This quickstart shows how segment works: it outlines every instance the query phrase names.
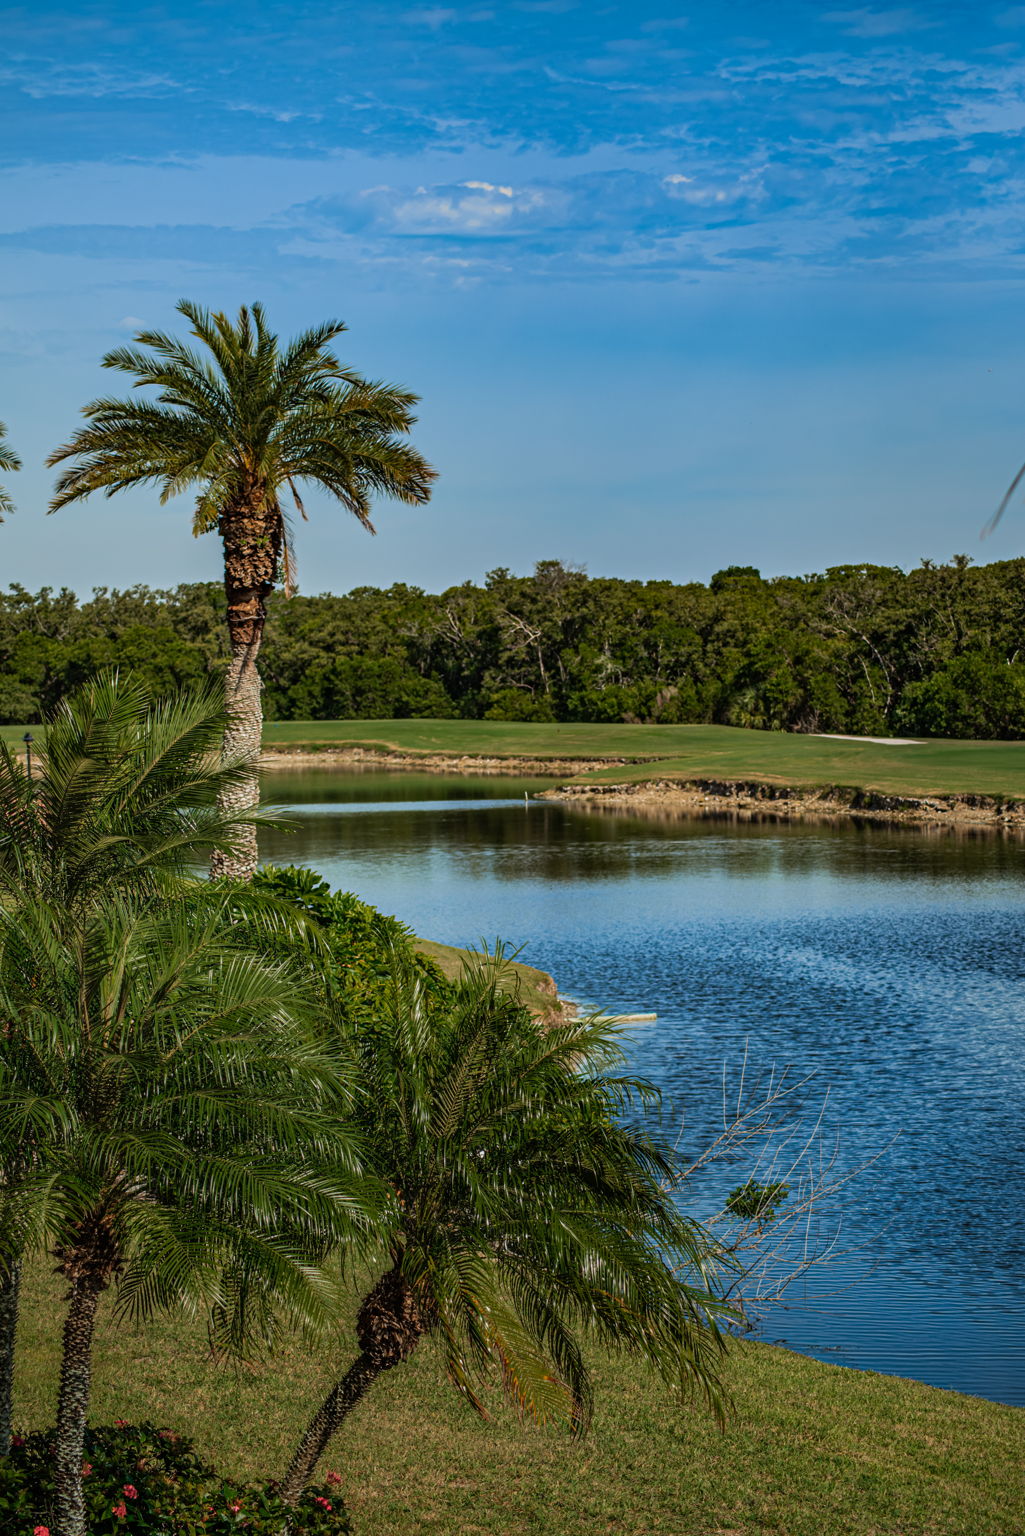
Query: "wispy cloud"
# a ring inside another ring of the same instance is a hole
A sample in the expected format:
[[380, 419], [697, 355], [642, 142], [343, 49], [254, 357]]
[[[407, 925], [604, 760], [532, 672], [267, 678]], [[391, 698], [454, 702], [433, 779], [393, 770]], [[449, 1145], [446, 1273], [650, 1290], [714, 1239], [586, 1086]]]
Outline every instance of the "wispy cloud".
[[0, 67], [0, 82], [16, 87], [29, 96], [38, 99], [54, 97], [81, 97], [95, 99], [106, 97], [143, 97], [162, 96], [183, 90], [181, 83], [165, 74], [116, 70], [97, 63], [61, 64], [15, 58]]
[[409, 24], [425, 27], [432, 30], [436, 30], [456, 20], [459, 13], [452, 8], [438, 7], [407, 10], [402, 15], [401, 20]]
[[915, 10], [907, 7], [880, 10], [865, 7], [857, 9], [825, 13], [823, 20], [836, 24], [848, 35], [863, 39], [874, 39], [887, 38], [910, 32], [916, 32], [935, 24]]
[[322, 120], [323, 114], [296, 110], [277, 108], [265, 104], [233, 101], [226, 104], [229, 111], [247, 113], [285, 124], [299, 120], [318, 122]]

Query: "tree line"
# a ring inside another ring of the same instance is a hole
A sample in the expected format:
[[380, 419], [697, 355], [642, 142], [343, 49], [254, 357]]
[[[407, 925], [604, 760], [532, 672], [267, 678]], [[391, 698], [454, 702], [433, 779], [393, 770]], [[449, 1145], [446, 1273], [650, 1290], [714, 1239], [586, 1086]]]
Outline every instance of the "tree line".
[[[479, 584], [467, 582], [433, 595], [409, 585], [358, 588], [344, 595], [270, 595], [261, 656], [264, 710], [269, 719], [456, 717], [492, 720], [717, 723], [766, 729], [1008, 739], [1025, 735], [1025, 558], [979, 565], [960, 555], [943, 565], [926, 561], [910, 572], [887, 566], [849, 565], [806, 576], [764, 579], [750, 566], [718, 571], [708, 584], [595, 578], [559, 561], [541, 561], [529, 577], [495, 569]], [[84, 602], [68, 590], [31, 593], [16, 585], [0, 596], [0, 721], [36, 722], [82, 680], [112, 663], [129, 668], [158, 693], [225, 671], [230, 659], [223, 587], [211, 583], [182, 585], [171, 591], [100, 589]]]

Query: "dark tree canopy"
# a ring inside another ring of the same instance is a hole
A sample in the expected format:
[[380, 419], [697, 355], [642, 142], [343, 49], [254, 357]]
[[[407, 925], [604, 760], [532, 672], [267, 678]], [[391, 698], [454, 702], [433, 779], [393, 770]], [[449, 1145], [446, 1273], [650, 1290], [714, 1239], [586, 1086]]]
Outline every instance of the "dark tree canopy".
[[[1025, 737], [1025, 558], [975, 566], [961, 556], [946, 565], [925, 564], [909, 572], [886, 566], [844, 566], [811, 576], [764, 579], [745, 566], [720, 572], [710, 585], [594, 578], [557, 561], [541, 562], [531, 577], [496, 569], [480, 585], [467, 583], [434, 595], [402, 584], [386, 589], [358, 588], [345, 595], [272, 596], [262, 656], [265, 710], [269, 719], [453, 717], [549, 721], [711, 722], [770, 729], [997, 738]], [[113, 663], [128, 666], [160, 693], [228, 666], [224, 590], [210, 584], [179, 587], [171, 592], [100, 590], [82, 604], [69, 592], [10, 590], [0, 596], [0, 721], [33, 722], [87, 675]]]

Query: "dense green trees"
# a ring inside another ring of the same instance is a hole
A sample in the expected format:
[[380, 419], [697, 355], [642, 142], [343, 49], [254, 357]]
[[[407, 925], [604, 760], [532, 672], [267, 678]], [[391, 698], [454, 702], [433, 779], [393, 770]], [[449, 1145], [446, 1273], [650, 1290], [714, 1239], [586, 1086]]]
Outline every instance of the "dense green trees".
[[[749, 567], [729, 567], [706, 585], [593, 578], [557, 562], [543, 562], [526, 578], [494, 570], [480, 586], [469, 583], [432, 595], [408, 586], [356, 589], [345, 596], [271, 596], [261, 660], [266, 715], [271, 719], [446, 717], [583, 721], [713, 722], [771, 729], [1017, 738], [1025, 731], [1025, 653], [1025, 558], [976, 567], [961, 556], [946, 565], [924, 564], [911, 572], [880, 566], [843, 566], [812, 576], [764, 580]], [[224, 593], [211, 583], [158, 594], [143, 588], [99, 592], [81, 605], [69, 592], [31, 594], [16, 586], [0, 596], [0, 721], [33, 721], [97, 667], [119, 660], [160, 690], [225, 670]]]

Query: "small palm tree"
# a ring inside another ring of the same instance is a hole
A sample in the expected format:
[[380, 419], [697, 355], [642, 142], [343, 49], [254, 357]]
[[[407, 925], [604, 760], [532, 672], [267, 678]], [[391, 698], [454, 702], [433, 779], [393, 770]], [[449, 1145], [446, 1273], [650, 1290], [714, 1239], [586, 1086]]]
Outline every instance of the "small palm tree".
[[[280, 576], [290, 592], [293, 578], [285, 500], [306, 517], [297, 482], [317, 483], [372, 532], [371, 499], [380, 494], [415, 504], [427, 501], [435, 471], [405, 439], [413, 424], [416, 396], [395, 386], [368, 381], [341, 365], [330, 345], [347, 327], [333, 320], [307, 331], [282, 349], [259, 304], [240, 309], [237, 322], [184, 300], [177, 307], [206, 351], [202, 354], [161, 331], [140, 332], [135, 347], [118, 348], [105, 356], [103, 365], [135, 376], [136, 385], [158, 389], [157, 399], [99, 399], [84, 408], [88, 423], [49, 458], [50, 465], [74, 461], [59, 478], [51, 512], [102, 489], [108, 495], [146, 483], [159, 483], [162, 501], [195, 487], [194, 535], [217, 529], [223, 542], [231, 662], [226, 683], [230, 722], [224, 738], [226, 753], [247, 759], [251, 769], [245, 784], [225, 796], [225, 807], [245, 808], [257, 801], [256, 765], [261, 741], [262, 714], [257, 663], [265, 623], [267, 598]], [[251, 827], [243, 849], [214, 855], [214, 872], [250, 878], [256, 867], [256, 829]]]
[[[36, 751], [36, 772], [30, 782], [8, 745], [0, 742], [0, 904], [10, 912], [30, 900], [41, 900], [67, 935], [97, 903], [121, 896], [185, 894], [181, 879], [213, 849], [232, 848], [239, 833], [236, 819], [224, 815], [217, 803], [246, 773], [246, 765], [222, 761], [220, 750], [225, 718], [222, 695], [214, 685], [158, 701], [131, 678], [106, 675], [83, 686], [59, 705]], [[6, 1263], [0, 1264], [0, 1458], [9, 1446], [21, 1266], [19, 1253], [9, 1250]], [[7, 1159], [0, 1158], [0, 1186], [16, 1186], [39, 1151], [28, 1134]], [[259, 916], [265, 922], [275, 916], [266, 901]]]
[[108, 672], [84, 684], [57, 707], [35, 749], [35, 773], [30, 782], [8, 744], [0, 742], [0, 903], [18, 902], [31, 892], [52, 902], [68, 921], [98, 897], [121, 891], [154, 893], [166, 889], [168, 880], [187, 875], [213, 850], [236, 847], [242, 828], [260, 814], [248, 809], [225, 813], [223, 805], [248, 778], [248, 763], [220, 756], [225, 720], [223, 698], [214, 684], [158, 699], [131, 677]]
[[345, 1125], [344, 1069], [315, 1040], [306, 1015], [310, 997], [301, 972], [255, 955], [237, 935], [234, 898], [214, 892], [188, 905], [157, 902], [141, 907], [119, 897], [97, 906], [70, 932], [50, 903], [32, 900], [0, 917], [0, 1155], [9, 1159], [26, 1139], [40, 1150], [17, 1185], [0, 1192], [0, 1260], [28, 1245], [49, 1249], [68, 1287], [56, 1425], [56, 1536], [84, 1536], [85, 1521], [81, 1475], [95, 1320], [101, 1296], [116, 1280], [119, 1307], [145, 1316], [157, 1308], [184, 1306], [213, 1317], [216, 1337], [235, 1347], [272, 1332], [277, 1308], [309, 1328], [331, 1309], [332, 1290], [315, 1261], [330, 1244], [358, 1235], [368, 1218]]
[[698, 1387], [717, 1411], [721, 1402], [717, 1372], [723, 1343], [714, 1319], [723, 1310], [706, 1280], [710, 1249], [701, 1230], [680, 1215], [663, 1183], [677, 1177], [673, 1159], [622, 1118], [631, 1101], [652, 1091], [620, 1074], [622, 1051], [613, 1024], [591, 1017], [544, 1032], [516, 1001], [500, 992], [501, 954], [478, 962], [448, 1002], [432, 1000], [412, 971], [396, 956], [383, 1007], [356, 1028], [348, 1045], [357, 1064], [356, 1116], [371, 1172], [380, 1178], [398, 1210], [397, 1225], [358, 1312], [356, 1357], [314, 1414], [286, 1472], [282, 1493], [296, 1502], [331, 1439], [379, 1375], [406, 1360], [428, 1334], [439, 1341], [451, 1381], [483, 1413], [478, 1383], [490, 1366], [521, 1410], [583, 1430], [590, 1416], [592, 1389], [582, 1341], [640, 1353], [677, 1388]]
[[[22, 466], [19, 458], [6, 442], [6, 426], [0, 421], [0, 471], [7, 472], [17, 472]], [[5, 514], [10, 514], [14, 509], [14, 504], [3, 485], [0, 485], [0, 522]]]

